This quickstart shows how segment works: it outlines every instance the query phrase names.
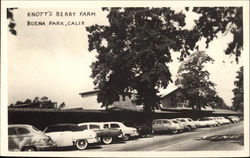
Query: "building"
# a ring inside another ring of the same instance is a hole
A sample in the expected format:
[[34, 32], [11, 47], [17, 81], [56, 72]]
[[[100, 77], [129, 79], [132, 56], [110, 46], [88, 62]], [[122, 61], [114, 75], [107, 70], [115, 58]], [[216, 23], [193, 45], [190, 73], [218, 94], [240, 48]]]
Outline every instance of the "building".
[[[114, 102], [112, 105], [108, 106], [108, 109], [105, 110], [123, 110], [136, 111], [140, 111], [142, 110], [142, 106], [138, 105], [135, 104], [135, 95], [132, 94], [130, 99], [127, 95], [124, 100], [121, 95], [119, 98], [119, 101]], [[83, 109], [94, 109], [98, 110], [105, 109], [105, 107], [101, 107], [101, 103], [98, 103], [97, 100], [97, 96], [98, 90], [93, 90], [95, 91], [91, 91], [79, 93], [79, 95], [83, 98], [82, 103], [83, 101]]]

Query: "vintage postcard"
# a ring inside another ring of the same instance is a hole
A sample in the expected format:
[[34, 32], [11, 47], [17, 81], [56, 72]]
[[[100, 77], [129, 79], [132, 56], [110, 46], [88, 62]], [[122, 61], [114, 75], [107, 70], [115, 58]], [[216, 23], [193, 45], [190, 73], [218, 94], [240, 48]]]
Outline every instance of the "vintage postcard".
[[1, 113], [0, 152], [1, 156], [94, 157], [243, 157], [249, 156], [249, 1], [106, 1], [1, 1]]

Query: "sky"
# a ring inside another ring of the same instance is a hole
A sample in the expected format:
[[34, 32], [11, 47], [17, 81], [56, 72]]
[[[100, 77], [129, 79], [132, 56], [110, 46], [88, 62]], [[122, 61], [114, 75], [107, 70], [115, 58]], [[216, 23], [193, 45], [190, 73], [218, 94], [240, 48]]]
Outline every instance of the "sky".
[[[60, 8], [56, 9], [45, 8], [35, 9], [22, 9], [20, 8], [14, 11], [14, 18], [16, 23], [17, 37], [8, 33], [8, 104], [15, 103], [19, 100], [24, 101], [28, 98], [32, 100], [36, 97], [40, 97], [47, 96], [50, 100], [55, 101], [59, 104], [65, 101], [66, 107], [78, 107], [83, 103], [79, 93], [94, 90], [93, 79], [89, 77], [91, 73], [90, 64], [95, 60], [96, 52], [88, 52], [88, 41], [86, 27], [94, 24], [105, 25], [108, 23], [105, 13], [99, 8], [64, 9]], [[216, 89], [218, 93], [225, 101], [230, 106], [233, 95], [232, 90], [235, 87], [233, 83], [236, 76], [236, 72], [242, 64], [235, 64], [235, 56], [226, 56], [223, 51], [226, 49], [227, 45], [232, 39], [232, 34], [226, 35], [219, 35], [217, 39], [211, 42], [209, 48], [205, 50], [204, 39], [199, 42], [200, 49], [205, 51], [216, 61], [212, 64], [207, 64], [206, 67], [210, 74], [210, 79], [217, 84]], [[27, 26], [27, 21], [45, 21], [46, 24], [50, 21], [62, 21], [66, 23], [69, 21], [78, 23], [84, 21], [84, 25], [72, 26]], [[174, 61], [168, 65], [172, 74], [172, 79], [175, 80], [177, 71], [180, 64], [176, 59], [180, 54], [174, 51], [173, 56]], [[187, 16], [187, 24], [186, 28], [189, 29], [193, 27], [194, 21], [198, 16], [188, 11]], [[29, 17], [26, 13], [37, 12], [46, 12], [51, 11], [53, 16], [47, 16]], [[59, 17], [55, 16], [57, 11], [62, 12], [76, 12], [76, 16], [65, 16], [65, 14]], [[95, 16], [79, 16], [80, 12], [95, 12]], [[168, 90], [171, 89], [175, 88], [174, 84], [170, 84]], [[160, 90], [163, 95], [167, 90]]]

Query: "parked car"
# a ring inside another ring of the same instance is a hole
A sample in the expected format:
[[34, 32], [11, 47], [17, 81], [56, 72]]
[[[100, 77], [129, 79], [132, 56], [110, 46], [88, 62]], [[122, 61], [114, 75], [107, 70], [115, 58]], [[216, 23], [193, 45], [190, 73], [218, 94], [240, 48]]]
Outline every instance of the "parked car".
[[198, 120], [200, 124], [200, 127], [213, 127], [218, 126], [218, 122], [211, 118], [207, 117], [202, 117], [204, 118], [199, 118]]
[[86, 123], [79, 123], [78, 126], [79, 126], [85, 130], [91, 130], [97, 133], [97, 134], [101, 139], [101, 140], [104, 144], [108, 144], [112, 143], [113, 139], [122, 138], [122, 131], [119, 129], [112, 128], [108, 128], [106, 127], [105, 129], [104, 123], [100, 122], [88, 122]]
[[191, 118], [177, 118], [175, 119], [181, 122], [185, 125], [185, 128], [189, 131], [197, 129], [196, 125], [195, 124]]
[[49, 126], [44, 130], [45, 134], [49, 135], [52, 139], [56, 141], [58, 147], [75, 146], [77, 149], [82, 150], [87, 148], [88, 144], [91, 144], [100, 142], [100, 139], [95, 132], [87, 130], [85, 130], [75, 124], [54, 124], [56, 125], [51, 125]]
[[215, 120], [218, 124], [218, 126], [224, 125], [225, 124], [223, 120], [222, 120], [218, 117], [207, 117], [212, 119]]
[[120, 129], [122, 132], [122, 139], [126, 141], [127, 139], [128, 141], [131, 137], [135, 137], [139, 136], [139, 134], [136, 128], [128, 127], [123, 124], [124, 123], [118, 122], [104, 122], [104, 128], [111, 128]]
[[170, 119], [155, 119], [154, 121], [153, 119], [152, 126], [152, 132], [153, 134], [157, 132], [173, 132], [171, 133], [175, 134], [184, 130], [184, 126], [183, 128], [177, 121]]
[[10, 151], [35, 151], [46, 150], [50, 150], [56, 146], [56, 142], [52, 140], [49, 136], [46, 135], [41, 131], [30, 125], [22, 124], [13, 124], [8, 126], [8, 146]]
[[183, 132], [189, 129], [188, 128], [188, 127], [185, 123], [181, 122], [177, 119], [170, 119], [174, 122], [172, 123], [178, 123], [179, 125], [182, 129], [183, 130], [179, 130], [179, 132]]
[[224, 123], [222, 124], [230, 124], [230, 121], [227, 119], [223, 117], [216, 117], [219, 119]]
[[140, 137], [144, 137], [150, 135], [152, 135], [152, 127], [148, 126], [145, 124], [140, 124], [132, 122], [126, 121], [122, 123], [124, 124], [124, 125], [128, 127], [132, 127], [137, 129], [138, 132]]
[[236, 116], [228, 116], [225, 118], [230, 119], [228, 120], [232, 123], [235, 123], [240, 122], [240, 118], [239, 118]]

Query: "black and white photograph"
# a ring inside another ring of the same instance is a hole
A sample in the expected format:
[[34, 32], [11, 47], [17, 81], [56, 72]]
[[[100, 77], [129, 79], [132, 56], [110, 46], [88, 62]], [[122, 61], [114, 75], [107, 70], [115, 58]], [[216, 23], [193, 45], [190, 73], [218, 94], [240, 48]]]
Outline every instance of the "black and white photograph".
[[145, 156], [166, 157], [175, 156], [190, 157], [205, 156], [236, 157], [249, 156], [249, 1], [216, 1], [212, 3], [208, 1], [97, 1], [89, 2], [72, 1], [43, 1], [37, 2], [25, 1], [3, 1], [1, 8], [1, 140], [0, 154], [6, 156], [65, 156], [138, 157]]

